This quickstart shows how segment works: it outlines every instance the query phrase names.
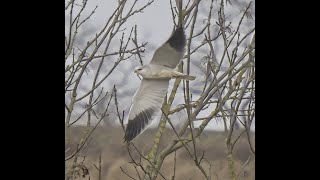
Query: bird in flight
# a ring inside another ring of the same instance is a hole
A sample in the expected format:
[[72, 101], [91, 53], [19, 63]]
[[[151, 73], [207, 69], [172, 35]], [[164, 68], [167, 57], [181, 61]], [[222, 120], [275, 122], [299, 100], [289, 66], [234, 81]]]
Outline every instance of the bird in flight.
[[182, 16], [182, 5], [180, 2], [179, 7], [179, 15], [178, 26], [169, 39], [161, 46], [156, 50], [149, 64], [135, 68], [134, 73], [135, 73], [143, 77], [139, 88], [133, 97], [131, 106], [129, 111], [128, 122], [125, 132], [124, 141], [128, 143], [143, 132], [150, 123], [156, 113], [159, 112], [164, 98], [167, 93], [170, 79], [179, 78], [186, 80], [194, 80], [195, 77], [176, 71], [175, 69], [181, 60], [185, 52], [186, 39], [181, 16]]

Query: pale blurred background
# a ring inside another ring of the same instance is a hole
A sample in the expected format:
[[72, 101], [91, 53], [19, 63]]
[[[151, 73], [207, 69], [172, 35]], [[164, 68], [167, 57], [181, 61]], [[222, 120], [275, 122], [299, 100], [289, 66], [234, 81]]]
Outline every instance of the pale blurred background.
[[[90, 179], [98, 179], [98, 172], [95, 166], [98, 166], [100, 153], [102, 158], [101, 167], [101, 179], [112, 180], [125, 180], [130, 178], [123, 173], [120, 167], [133, 176], [137, 173], [130, 163], [130, 159], [122, 139], [124, 134], [118, 119], [115, 105], [112, 99], [108, 114], [92, 134], [79, 154], [78, 161], [84, 161], [90, 173]], [[147, 43], [142, 59], [144, 64], [149, 62], [155, 50], [167, 40], [172, 32], [173, 24], [169, 0], [155, 0], [151, 5], [125, 22], [121, 31], [125, 33], [124, 39], [128, 38], [131, 28], [137, 25], [137, 35], [139, 43]], [[229, 179], [226, 157], [224, 126], [220, 118], [215, 118], [206, 126], [205, 130], [197, 140], [197, 151], [200, 157], [204, 152], [206, 159], [211, 165], [204, 163], [204, 167], [211, 173], [212, 179]], [[102, 84], [97, 91], [103, 87], [104, 91], [112, 92], [114, 84], [117, 89], [118, 107], [121, 113], [124, 109], [124, 120], [126, 125], [131, 99], [140, 83], [140, 79], [133, 74], [133, 69], [140, 64], [138, 58], [133, 56], [119, 64], [113, 72]], [[87, 0], [87, 6], [83, 12], [83, 17], [89, 15], [94, 8], [98, 6], [91, 18], [80, 28], [75, 43], [78, 48], [82, 49], [96, 34], [103, 26], [117, 6], [119, 0]], [[251, 180], [255, 179], [255, 160], [248, 146], [247, 136], [243, 135], [238, 141], [234, 149], [234, 159], [238, 179], [246, 179]], [[180, 180], [192, 179], [190, 180], [205, 179], [184, 148], [177, 150], [175, 179]], [[198, 78], [190, 83], [190, 87], [193, 94], [193, 99], [199, 97], [205, 78], [204, 73], [206, 69], [202, 62], [208, 50], [206, 46], [199, 49], [191, 58], [191, 74]], [[70, 127], [67, 134], [70, 139], [66, 145], [67, 157], [74, 151], [82, 136], [81, 134], [85, 128], [87, 115], [83, 117]], [[250, 1], [246, 0], [231, 0], [232, 5], [227, 5], [225, 11], [227, 23], [232, 22], [231, 27], [236, 27], [244, 10], [248, 5]], [[133, 141], [141, 150], [143, 154], [148, 154], [152, 145], [155, 132], [160, 118], [156, 118], [152, 123], [150, 128]], [[79, 87], [78, 96], [85, 94], [91, 87], [98, 65], [98, 61], [92, 63], [81, 80]], [[199, 32], [205, 23], [209, 12], [210, 0], [202, 0], [199, 6], [199, 12], [194, 32]], [[244, 18], [240, 30], [241, 35], [248, 33], [255, 25], [255, 1], [253, 1], [249, 10], [252, 18]], [[174, 154], [171, 154], [164, 162], [161, 171], [167, 179], [171, 179], [173, 175]], [[178, 131], [186, 116], [186, 111], [181, 111], [170, 116], [173, 124]], [[176, 137], [168, 123], [159, 148], [163, 148], [172, 139]], [[87, 97], [75, 105], [71, 119], [77, 119], [86, 107]], [[98, 79], [108, 72], [116, 60], [116, 57], [107, 57]], [[118, 33], [112, 42], [108, 52], [118, 51], [122, 33]], [[180, 84], [172, 108], [184, 102], [182, 86]], [[216, 23], [220, 1], [214, 1], [211, 23]], [[221, 56], [223, 45], [221, 39], [213, 42], [217, 57]], [[66, 10], [65, 19], [66, 35], [70, 26], [69, 20], [70, 16]], [[235, 138], [243, 131], [243, 125], [236, 123]], [[192, 47], [202, 43], [203, 35], [193, 39]], [[208, 116], [213, 109], [202, 110], [199, 118]], [[251, 138], [255, 139], [255, 122], [253, 121], [251, 128]], [[140, 7], [149, 2], [148, 0], [139, 0], [136, 6]], [[92, 115], [91, 127], [95, 126], [99, 120]], [[66, 92], [66, 104], [70, 104], [71, 94]], [[240, 48], [244, 48], [249, 44], [249, 38], [244, 41]], [[218, 26], [213, 26], [213, 34], [219, 30]], [[202, 121], [196, 121], [193, 126], [198, 127]], [[107, 101], [100, 105], [102, 110], [107, 105]], [[65, 165], [70, 165], [73, 160], [68, 160]], [[174, 82], [170, 81], [169, 93]], [[132, 4], [134, 0], [128, 0], [128, 4]], [[96, 113], [101, 113], [98, 105]], [[103, 47], [98, 50], [102, 55]], [[249, 158], [250, 162], [243, 168]], [[89, 179], [88, 175], [82, 179]], [[164, 179], [159, 175], [157, 179]]]

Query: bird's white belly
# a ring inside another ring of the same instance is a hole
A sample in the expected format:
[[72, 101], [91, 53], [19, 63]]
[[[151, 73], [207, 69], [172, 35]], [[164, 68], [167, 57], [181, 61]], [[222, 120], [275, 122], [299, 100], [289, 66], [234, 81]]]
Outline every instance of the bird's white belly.
[[143, 78], [156, 79], [164, 79], [173, 77], [171, 75], [171, 71], [165, 70], [161, 70], [159, 71], [155, 71], [150, 74], [149, 74]]
[[165, 78], [172, 78], [172, 71], [164, 69], [165, 70], [161, 70], [158, 74], [157, 76]]
[[151, 69], [150, 73], [148, 73], [141, 75], [145, 78], [150, 79], [165, 79], [172, 78], [172, 70], [163, 66], [153, 66]]

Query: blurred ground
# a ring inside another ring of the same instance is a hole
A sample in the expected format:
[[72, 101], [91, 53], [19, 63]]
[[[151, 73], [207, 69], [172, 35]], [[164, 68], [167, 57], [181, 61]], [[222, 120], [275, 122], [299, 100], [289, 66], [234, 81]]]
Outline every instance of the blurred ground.
[[[98, 172], [94, 165], [98, 167], [99, 161], [99, 154], [101, 153], [102, 160], [101, 165], [102, 166], [101, 179], [106, 180], [127, 180], [131, 179], [121, 171], [120, 167], [134, 178], [139, 179], [133, 165], [129, 163], [130, 159], [126, 146], [123, 143], [123, 131], [120, 127], [102, 126], [96, 129], [80, 154], [86, 158], [79, 157], [77, 162], [82, 162], [88, 168], [90, 175], [90, 180], [98, 180]], [[201, 163], [206, 171], [211, 173], [212, 179], [226, 180], [230, 179], [228, 175], [228, 170], [225, 152], [225, 139], [224, 132], [208, 131], [204, 131], [197, 143], [197, 153], [200, 158], [204, 151], [204, 159]], [[255, 180], [255, 158], [251, 154], [248, 145], [246, 133], [244, 133], [235, 145], [233, 153], [236, 171], [238, 175], [237, 179], [250, 180]], [[176, 154], [176, 165], [175, 180], [194, 180], [205, 179], [201, 172], [194, 163], [185, 148], [180, 148]], [[153, 139], [156, 129], [146, 130], [146, 131], [136, 139], [133, 142], [140, 150], [143, 155], [147, 155], [153, 143]], [[68, 134], [69, 142], [65, 148], [71, 147], [66, 156], [74, 151], [81, 138], [84, 127], [71, 127]], [[161, 172], [168, 180], [172, 178], [174, 166], [174, 152], [167, 157], [162, 166]], [[167, 128], [160, 144], [159, 148], [163, 149], [175, 135], [172, 129]], [[245, 163], [250, 155], [252, 156], [249, 163], [243, 169], [241, 168]], [[241, 133], [240, 130], [237, 130], [233, 140]], [[66, 162], [67, 168], [73, 161], [72, 159]], [[84, 178], [81, 177], [76, 179], [89, 179], [89, 175]], [[135, 158], [139, 157], [137, 153], [133, 153]], [[253, 147], [255, 137], [252, 133], [253, 143]], [[157, 176], [159, 180], [164, 178]], [[211, 163], [211, 169], [208, 163], [207, 162]], [[132, 147], [132, 152], [136, 151]]]

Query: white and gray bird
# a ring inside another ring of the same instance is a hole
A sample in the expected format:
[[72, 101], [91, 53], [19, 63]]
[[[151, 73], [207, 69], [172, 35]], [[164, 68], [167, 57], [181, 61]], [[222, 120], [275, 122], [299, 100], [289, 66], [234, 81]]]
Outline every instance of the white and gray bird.
[[[170, 79], [176, 78], [180, 78], [186, 80], [194, 80], [196, 77], [185, 74], [176, 71], [175, 69], [181, 60], [184, 54], [186, 41], [184, 30], [180, 17], [177, 29], [173, 32], [170, 38], [161, 46], [156, 50], [149, 64], [141, 66], [135, 68], [134, 72], [143, 77], [139, 88], [133, 97], [132, 102], [130, 109], [128, 118], [128, 122], [125, 133], [124, 138], [124, 142], [129, 142], [142, 133], [150, 123], [156, 113], [159, 112], [164, 98], [168, 90], [169, 83]], [[179, 7], [182, 7], [181, 3]]]

